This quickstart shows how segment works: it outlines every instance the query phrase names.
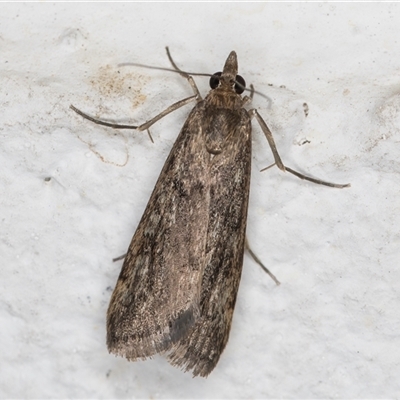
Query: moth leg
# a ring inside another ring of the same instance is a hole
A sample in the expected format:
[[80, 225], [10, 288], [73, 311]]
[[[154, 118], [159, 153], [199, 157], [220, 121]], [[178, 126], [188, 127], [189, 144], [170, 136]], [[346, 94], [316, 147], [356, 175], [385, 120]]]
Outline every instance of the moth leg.
[[147, 129], [147, 132], [150, 139], [153, 144], [154, 142], [154, 141], [151, 134], [149, 129]]
[[245, 95], [242, 99], [242, 107], [243, 107], [248, 104], [251, 103], [252, 100], [251, 97], [246, 95], [246, 97]]
[[252, 102], [255, 91], [253, 84], [250, 84], [250, 89], [245, 89], [247, 90], [251, 91], [250, 92], [249, 96], [244, 96], [242, 100], [242, 107], [247, 104]]
[[127, 254], [128, 253], [123, 254], [123, 255], [113, 258], [112, 261], [115, 262], [125, 259], [125, 258]]
[[195, 95], [197, 96], [198, 100], [202, 99], [200, 92], [192, 76], [185, 72], [180, 69], [173, 60], [169, 50], [169, 48], [167, 45], [166, 49], [167, 55], [169, 60], [172, 65], [172, 66], [179, 74], [187, 79], [193, 90]]
[[253, 84], [250, 84], [250, 95], [248, 97], [251, 99], [249, 100], [253, 100], [253, 98], [255, 91]]
[[71, 105], [70, 106], [71, 109], [84, 118], [89, 120], [97, 124], [109, 127], [116, 129], [134, 129], [140, 131], [146, 130], [156, 122], [165, 116], [174, 111], [186, 105], [195, 100], [197, 101], [197, 96], [196, 95], [189, 97], [179, 101], [173, 104], [156, 116], [150, 120], [138, 126], [130, 125], [124, 125], [106, 122], [92, 117], [82, 111]]
[[154, 117], [150, 120], [137, 127], [136, 129], [140, 131], [146, 130], [156, 122], [161, 119], [165, 116], [174, 111], [188, 104], [193, 101], [198, 101], [198, 99], [197, 95], [194, 95], [179, 101], [173, 104], [156, 116]]
[[248, 111], [249, 114], [251, 118], [255, 117], [261, 128], [266, 137], [269, 144], [275, 160], [275, 163], [278, 167], [280, 169], [285, 173], [286, 169], [281, 159], [276, 147], [274, 139], [270, 130], [256, 109], [253, 109]]
[[[283, 171], [287, 171], [301, 179], [309, 181], [314, 183], [323, 185], [331, 187], [340, 188], [350, 187], [350, 184], [337, 184], [333, 183], [310, 177], [292, 169], [284, 165], [280, 157], [278, 152], [271, 132], [265, 122], [260, 115], [257, 110], [253, 109], [248, 111], [251, 118], [255, 117], [259, 124], [267, 139], [273, 154], [275, 161], [275, 163], [270, 166], [277, 165], [277, 167]], [[268, 169], [269, 167], [265, 168]]]
[[280, 285], [280, 283], [273, 273], [269, 271], [269, 269], [263, 265], [263, 264], [260, 260], [255, 254], [250, 247], [249, 244], [247, 237], [246, 236], [245, 243], [245, 247], [255, 262], [272, 278], [277, 285]]
[[[350, 183], [346, 184], [337, 184], [310, 177], [303, 174], [286, 166], [285, 167], [286, 171], [289, 172], [294, 175], [301, 179], [309, 181], [314, 183], [323, 185], [331, 187], [340, 188], [350, 187], [351, 185]], [[264, 171], [276, 165], [275, 162], [267, 167], [264, 168], [260, 170], [260, 172]]]
[[246, 89], [244, 90], [249, 90], [250, 92], [249, 96], [245, 95], [242, 99], [242, 107], [243, 107], [248, 104], [252, 102], [253, 98], [255, 92], [254, 87], [251, 83], [250, 85], [250, 89]]

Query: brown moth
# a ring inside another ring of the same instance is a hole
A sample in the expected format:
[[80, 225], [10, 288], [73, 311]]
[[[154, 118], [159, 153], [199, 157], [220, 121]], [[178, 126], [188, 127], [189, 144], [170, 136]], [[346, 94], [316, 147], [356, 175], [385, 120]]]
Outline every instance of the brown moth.
[[152, 124], [167, 114], [192, 101], [197, 101], [170, 152], [127, 252], [107, 313], [107, 345], [110, 352], [133, 361], [150, 357], [162, 352], [172, 365], [192, 371], [193, 375], [205, 377], [214, 369], [228, 341], [243, 262], [251, 167], [251, 118], [256, 118], [268, 140], [278, 167], [306, 180], [334, 187], [345, 187], [305, 176], [283, 165], [268, 127], [256, 110], [246, 110], [243, 106], [250, 101], [252, 96], [241, 96], [245, 88], [244, 79], [238, 75], [237, 55], [233, 50], [227, 58], [223, 71], [212, 75], [210, 81], [211, 90], [203, 101], [191, 76], [177, 68], [166, 49], [174, 70], [187, 78], [196, 94], [176, 103], [151, 120], [140, 126], [119, 125], [97, 120], [71, 106], [74, 111], [95, 123], [121, 129], [147, 130]]

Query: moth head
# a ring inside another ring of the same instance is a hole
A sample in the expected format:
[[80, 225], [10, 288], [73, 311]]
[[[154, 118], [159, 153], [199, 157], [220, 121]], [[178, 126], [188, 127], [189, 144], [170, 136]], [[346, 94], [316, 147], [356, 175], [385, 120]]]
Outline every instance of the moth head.
[[237, 75], [238, 69], [238, 65], [236, 52], [232, 51], [228, 57], [226, 61], [222, 72], [217, 72], [212, 75], [209, 83], [211, 88], [215, 89], [218, 87], [226, 88], [232, 90], [233, 88], [238, 95], [244, 92], [246, 86], [245, 81], [241, 75]]

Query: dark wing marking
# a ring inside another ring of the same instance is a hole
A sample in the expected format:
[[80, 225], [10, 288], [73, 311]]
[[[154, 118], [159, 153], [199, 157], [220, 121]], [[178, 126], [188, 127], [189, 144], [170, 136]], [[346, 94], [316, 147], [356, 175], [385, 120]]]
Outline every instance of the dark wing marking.
[[148, 357], [156, 353], [170, 349], [172, 345], [184, 337], [200, 316], [200, 301], [201, 281], [204, 271], [207, 234], [207, 221], [209, 213], [210, 197], [208, 170], [211, 156], [199, 135], [203, 135], [202, 120], [205, 104], [201, 102], [195, 106], [180, 133], [168, 157], [131, 243], [109, 305], [107, 316], [107, 344], [110, 352], [125, 357], [129, 360]]
[[242, 269], [251, 167], [251, 129], [250, 120], [246, 111], [242, 109], [236, 111], [222, 110], [210, 120], [207, 137], [209, 143], [214, 143], [220, 135], [229, 134], [226, 138], [221, 137], [222, 144], [222, 152], [214, 156], [210, 163], [210, 204], [206, 251], [206, 265], [202, 280], [200, 306], [200, 316], [187, 336], [183, 336], [179, 342], [173, 346], [168, 356], [172, 365], [183, 367], [186, 371], [193, 369], [193, 375], [207, 376], [215, 367], [228, 340], [232, 317]]

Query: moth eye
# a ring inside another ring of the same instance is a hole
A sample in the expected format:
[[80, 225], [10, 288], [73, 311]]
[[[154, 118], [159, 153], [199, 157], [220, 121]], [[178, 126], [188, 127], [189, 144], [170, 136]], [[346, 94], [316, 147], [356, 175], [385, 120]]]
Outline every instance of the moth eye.
[[222, 72], [217, 72], [212, 75], [209, 82], [210, 87], [213, 89], [217, 88], [219, 84], [220, 80], [221, 79], [219, 79], [222, 74]]
[[237, 94], [240, 94], [244, 92], [246, 85], [245, 81], [243, 77], [239, 75], [236, 76], [235, 90]]

